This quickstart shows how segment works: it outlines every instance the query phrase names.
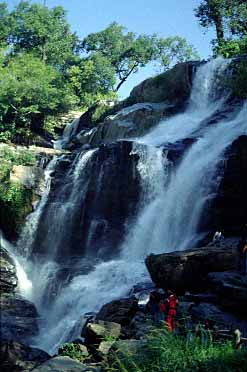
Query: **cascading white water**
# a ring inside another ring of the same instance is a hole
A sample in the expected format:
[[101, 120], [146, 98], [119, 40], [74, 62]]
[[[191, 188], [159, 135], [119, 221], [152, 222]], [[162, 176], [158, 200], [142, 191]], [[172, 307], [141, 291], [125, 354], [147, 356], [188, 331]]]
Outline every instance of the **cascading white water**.
[[37, 229], [40, 217], [48, 199], [49, 194], [50, 190], [51, 179], [51, 175], [55, 168], [57, 160], [57, 157], [54, 157], [49, 163], [45, 171], [45, 190], [42, 195], [42, 197], [35, 209], [27, 218], [25, 225], [21, 233], [20, 237], [18, 241], [18, 252], [24, 257], [28, 257], [30, 253], [30, 249], [33, 243], [35, 237], [35, 233]]
[[[164, 252], [191, 247], [202, 237], [198, 234], [198, 224], [205, 204], [215, 190], [219, 181], [216, 176], [217, 167], [226, 149], [238, 136], [247, 132], [246, 116], [247, 112], [247, 104], [237, 114], [214, 124], [208, 125], [207, 119], [223, 107], [226, 95], [219, 99], [217, 93], [217, 74], [225, 68], [227, 63], [223, 60], [215, 60], [204, 65], [199, 68], [195, 77], [189, 105], [186, 112], [163, 121], [147, 135], [136, 140], [133, 151], [139, 155], [138, 169], [142, 182], [142, 195], [137, 218], [131, 227], [121, 247], [121, 253], [118, 259], [97, 264], [94, 270], [88, 274], [76, 276], [68, 285], [63, 288], [48, 311], [40, 306], [39, 310], [46, 321], [37, 340], [37, 346], [41, 347], [50, 352], [55, 352], [59, 344], [68, 340], [71, 330], [83, 314], [89, 311], [96, 311], [105, 303], [127, 294], [133, 285], [147, 277], [144, 261], [147, 254]], [[184, 154], [177, 168], [171, 169], [167, 156], [160, 145], [167, 143], [174, 143], [192, 136], [195, 140]], [[40, 270], [33, 270], [31, 274], [34, 290], [37, 296], [32, 297], [36, 304], [40, 304], [45, 285], [51, 278], [54, 263], [45, 263]], [[77, 178], [79, 173], [83, 172], [83, 166], [86, 154], [81, 159], [77, 159], [78, 168], [74, 168], [73, 181], [76, 189]], [[65, 203], [64, 217], [73, 206], [73, 203]], [[59, 211], [58, 223], [63, 222], [63, 211]], [[145, 149], [140, 144], [145, 144]]]

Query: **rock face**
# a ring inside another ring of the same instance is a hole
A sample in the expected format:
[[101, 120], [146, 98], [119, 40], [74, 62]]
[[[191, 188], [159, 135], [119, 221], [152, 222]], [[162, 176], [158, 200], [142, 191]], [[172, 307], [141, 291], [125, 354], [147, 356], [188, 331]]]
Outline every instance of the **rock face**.
[[17, 281], [16, 270], [15, 265], [13, 260], [5, 249], [1, 246], [1, 241], [0, 243], [0, 290], [1, 294], [5, 293], [6, 294], [15, 292], [17, 285]]
[[35, 306], [30, 302], [21, 297], [18, 293], [18, 282], [16, 274], [16, 270], [14, 262], [7, 251], [7, 250], [0, 246], [0, 271], [1, 275], [0, 282], [0, 302], [1, 318], [0, 339], [2, 340], [15, 341], [24, 343], [28, 343], [31, 337], [38, 334], [38, 315]]
[[226, 235], [242, 235], [247, 219], [247, 200], [246, 185], [247, 163], [247, 136], [243, 135], [233, 142], [231, 146], [228, 150], [224, 161], [221, 165], [221, 172], [224, 174], [216, 197], [214, 201], [212, 210], [208, 212], [213, 215], [215, 219], [215, 231], [222, 231]]
[[45, 352], [41, 350], [34, 348], [29, 347], [13, 341], [0, 341], [0, 355], [1, 371], [4, 372], [27, 371], [31, 370], [42, 363], [46, 361], [50, 356]]
[[171, 103], [182, 104], [189, 98], [191, 87], [194, 68], [199, 65], [199, 62], [187, 62], [178, 64], [173, 68], [168, 71], [161, 74], [153, 78], [148, 79], [144, 81], [132, 90], [130, 97], [136, 102], [164, 102]]
[[131, 298], [129, 299], [122, 299], [113, 301], [104, 305], [101, 309], [97, 314], [96, 316], [96, 320], [102, 320], [110, 322], [115, 322], [120, 324], [123, 326], [129, 325], [131, 321], [135, 315], [138, 310], [138, 302], [135, 298]]
[[233, 270], [237, 270], [239, 266], [239, 255], [238, 248], [205, 247], [205, 248], [196, 249], [157, 255], [151, 255], [146, 258], [146, 265], [154, 283], [160, 287], [166, 289], [172, 288], [179, 292], [191, 291], [200, 292], [206, 285], [207, 274], [211, 272]]
[[[140, 192], [140, 178], [137, 169], [138, 155], [133, 152], [132, 142], [123, 141], [107, 145], [103, 145], [93, 153], [91, 157], [85, 165], [81, 174], [72, 173], [71, 169], [77, 170], [83, 156], [83, 152], [62, 158], [58, 164], [55, 171], [48, 201], [43, 211], [33, 248], [33, 253], [45, 254], [49, 253], [49, 247], [52, 241], [52, 249], [62, 257], [75, 255], [80, 256], [85, 255], [106, 257], [117, 254], [116, 249], [122, 239], [125, 232], [125, 224], [136, 214]], [[64, 219], [56, 219], [56, 224], [51, 229], [50, 224], [54, 213], [62, 213], [65, 203], [71, 203], [74, 209], [69, 209]]]
[[161, 103], [140, 103], [124, 108], [115, 114], [107, 116], [102, 123], [99, 123], [96, 127], [88, 129], [82, 129], [72, 141], [76, 144], [89, 144], [95, 146], [104, 143], [110, 143], [120, 139], [137, 137], [143, 135], [151, 129], [161, 118], [165, 118], [176, 112], [177, 109], [174, 105]]
[[210, 287], [210, 290], [217, 295], [223, 307], [234, 312], [234, 313], [242, 315], [246, 317], [247, 299], [247, 276], [242, 274], [239, 272], [227, 272], [221, 272], [211, 273], [208, 275]]
[[92, 124], [92, 116], [94, 112], [94, 108], [90, 109], [86, 113], [81, 116], [80, 122], [70, 144], [67, 147], [71, 149], [82, 144], [89, 144], [95, 146], [104, 143], [109, 143], [120, 139], [137, 137], [142, 135], [151, 129], [151, 127], [157, 124], [161, 118], [166, 118], [184, 109], [190, 95], [193, 75], [196, 68], [201, 62], [187, 62], [177, 64], [174, 68], [155, 77], [146, 80], [133, 89], [129, 97], [125, 100], [117, 104], [103, 115], [96, 124]]

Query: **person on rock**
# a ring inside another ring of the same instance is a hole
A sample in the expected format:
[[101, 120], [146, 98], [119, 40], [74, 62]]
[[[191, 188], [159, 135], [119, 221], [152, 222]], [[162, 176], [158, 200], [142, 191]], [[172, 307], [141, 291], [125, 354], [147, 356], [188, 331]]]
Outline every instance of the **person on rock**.
[[246, 276], [247, 272], [247, 244], [245, 244], [242, 251], [242, 270], [243, 274], [245, 274]]
[[150, 294], [149, 300], [147, 304], [147, 308], [153, 317], [153, 320], [156, 325], [159, 325], [162, 320], [164, 320], [164, 315], [160, 310], [160, 302], [162, 301], [162, 297], [161, 293], [157, 290], [153, 290]]
[[175, 331], [176, 327], [176, 318], [177, 310], [178, 300], [175, 294], [170, 290], [167, 291], [168, 296], [167, 301], [167, 317], [166, 321], [168, 329], [172, 332]]

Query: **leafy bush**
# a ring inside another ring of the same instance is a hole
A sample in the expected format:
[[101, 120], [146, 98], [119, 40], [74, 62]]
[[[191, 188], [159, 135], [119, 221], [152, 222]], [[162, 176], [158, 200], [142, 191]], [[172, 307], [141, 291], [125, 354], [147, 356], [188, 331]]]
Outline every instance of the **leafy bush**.
[[62, 346], [59, 350], [59, 354], [63, 356], [67, 356], [80, 362], [86, 361], [84, 360], [88, 358], [88, 353], [86, 353], [84, 345], [71, 343], [67, 343], [63, 345]]

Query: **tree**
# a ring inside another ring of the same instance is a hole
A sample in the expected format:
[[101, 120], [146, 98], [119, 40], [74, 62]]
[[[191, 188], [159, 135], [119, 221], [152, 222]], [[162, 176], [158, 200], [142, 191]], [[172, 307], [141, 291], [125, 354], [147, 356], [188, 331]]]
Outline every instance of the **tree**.
[[5, 18], [11, 19], [12, 26], [6, 39], [7, 43], [12, 46], [13, 53], [18, 53], [21, 51], [25, 50], [29, 52], [32, 51], [34, 55], [46, 63], [51, 65], [59, 69], [64, 69], [75, 59], [78, 42], [77, 36], [71, 32], [70, 27], [66, 19], [66, 11], [60, 6], [50, 9], [47, 7], [36, 3], [32, 4], [28, 1], [21, 1], [9, 15], [5, 15]]
[[141, 67], [143, 67], [152, 61], [158, 61], [166, 68], [177, 59], [182, 59], [182, 55], [185, 50], [184, 60], [188, 60], [193, 55], [194, 51], [192, 47], [187, 44], [186, 40], [178, 37], [170, 38], [158, 38], [157, 35], [141, 35], [137, 36], [131, 32], [127, 32], [124, 27], [115, 23], [113, 23], [102, 31], [88, 35], [82, 42], [82, 47], [85, 52], [91, 54], [99, 53], [110, 61], [111, 64], [115, 71], [118, 82], [115, 90], [118, 91], [119, 89], [132, 73], [136, 73]]
[[42, 127], [45, 115], [52, 115], [67, 111], [72, 106], [76, 103], [77, 98], [73, 93], [68, 85], [64, 81], [62, 74], [51, 66], [49, 66], [32, 54], [27, 53], [19, 55], [11, 59], [6, 65], [6, 60], [0, 67], [1, 84], [0, 87], [0, 127], [2, 132], [6, 132], [10, 138], [15, 137], [16, 133], [20, 134], [24, 134], [24, 138], [32, 130], [39, 131]]
[[116, 98], [113, 93], [116, 80], [115, 77], [115, 71], [108, 58], [104, 56], [99, 52], [97, 52], [86, 58], [81, 60], [79, 63], [74, 65], [69, 68], [67, 72], [70, 85], [74, 90], [76, 95], [80, 98], [80, 104], [85, 107], [88, 107], [94, 104], [98, 101], [104, 99], [109, 99]]
[[247, 4], [246, 0], [203, 0], [197, 9], [195, 9], [195, 14], [199, 21], [199, 22], [204, 28], [208, 28], [214, 26], [216, 31], [217, 41], [213, 41], [215, 54], [222, 54], [228, 57], [246, 51], [247, 23]]

